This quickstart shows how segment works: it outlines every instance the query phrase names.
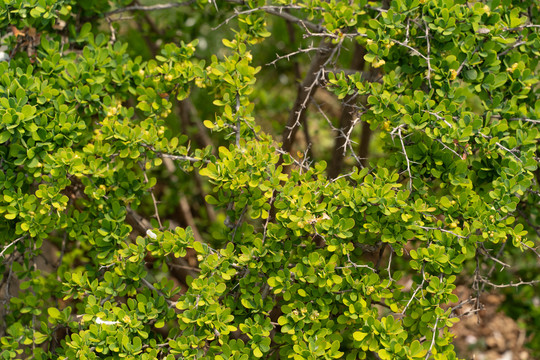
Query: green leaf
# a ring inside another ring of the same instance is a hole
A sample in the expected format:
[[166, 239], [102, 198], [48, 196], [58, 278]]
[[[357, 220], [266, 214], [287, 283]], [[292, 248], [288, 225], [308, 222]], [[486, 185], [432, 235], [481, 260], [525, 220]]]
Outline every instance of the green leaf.
[[11, 136], [11, 133], [7, 130], [0, 133], [0, 143], [3, 143], [9, 140]]
[[353, 333], [353, 336], [354, 340], [359, 341], [361, 341], [369, 334], [365, 333], [359, 331], [357, 331]]

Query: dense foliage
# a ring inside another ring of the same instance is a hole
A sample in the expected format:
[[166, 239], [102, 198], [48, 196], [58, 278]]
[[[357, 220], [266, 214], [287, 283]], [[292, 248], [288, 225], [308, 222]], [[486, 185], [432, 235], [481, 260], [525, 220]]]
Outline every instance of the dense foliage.
[[[157, 5], [128, 0], [4, 0], [0, 10], [0, 213], [0, 358], [50, 359], [256, 359], [457, 359], [449, 330], [459, 319], [455, 312], [469, 302], [481, 311], [480, 293], [511, 288], [513, 316], [527, 320], [532, 351], [540, 351], [540, 314], [535, 306], [540, 255], [536, 247], [540, 232], [539, 101], [540, 6], [537, 1], [396, 0], [392, 1], [258, 0], [189, 1]], [[474, 298], [460, 300], [453, 292], [458, 282], [474, 288]]]

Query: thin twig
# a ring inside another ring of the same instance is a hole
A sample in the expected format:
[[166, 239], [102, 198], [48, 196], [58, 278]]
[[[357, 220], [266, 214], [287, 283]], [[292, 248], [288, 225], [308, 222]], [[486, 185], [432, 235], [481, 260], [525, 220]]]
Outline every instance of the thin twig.
[[540, 253], [535, 249], [529, 246], [522, 242], [521, 241], [521, 245], [522, 245], [532, 251], [540, 258]]
[[470, 56], [472, 57], [480, 48], [484, 42], [484, 40], [481, 40], [471, 54], [466, 56], [465, 58], [456, 72], [456, 78], [457, 78], [466, 64], [469, 57]]
[[4, 247], [4, 248], [0, 253], [0, 257], [2, 257], [5, 252], [6, 252], [8, 248], [14, 245], [18, 242], [25, 238], [27, 236], [21, 236], [13, 241], [9, 244]]
[[241, 128], [241, 120], [239, 115], [240, 105], [240, 97], [238, 91], [236, 91], [236, 99], [235, 97], [236, 103], [235, 107], [236, 127], [236, 145], [239, 149], [240, 148]]
[[481, 276], [480, 281], [488, 285], [496, 288], [500, 288], [517, 287], [525, 285], [534, 285], [538, 283], [540, 283], [540, 280], [525, 281], [521, 281], [517, 283], [511, 282], [507, 284], [495, 284], [486, 279], [482, 277]]
[[110, 11], [103, 15], [107, 17], [114, 14], [132, 11], [149, 11], [164, 10], [184, 6], [188, 6], [196, 2], [195, 0], [188, 0], [188, 1], [177, 3], [171, 3], [152, 5], [147, 6], [143, 5], [134, 5]]
[[437, 329], [439, 318], [438, 316], [436, 319], [436, 321], [433, 330], [433, 337], [431, 342], [430, 347], [426, 355], [425, 360], [429, 359], [430, 356], [435, 343]]
[[425, 20], [424, 19], [425, 29], [425, 36], [427, 43], [427, 56], [425, 57], [427, 62], [428, 72], [427, 76], [428, 82], [430, 89], [432, 88], [431, 81], [431, 73], [432, 71], [430, 59], [431, 48], [429, 34], [429, 28]]
[[410, 166], [410, 161], [407, 154], [404, 143], [401, 131], [401, 129], [403, 125], [400, 125], [394, 129], [391, 133], [391, 135], [394, 135], [396, 131], [400, 140], [404, 156], [405, 156], [407, 168], [407, 171], [409, 175], [409, 190], [412, 191], [412, 174]]
[[[270, 219], [270, 212], [269, 212], [263, 226], [263, 234], [262, 243], [263, 245], [265, 241], [267, 236], [267, 229]], [[272, 196], [269, 203], [270, 207], [270, 209], [272, 209], [275, 198], [275, 190], [276, 192], [275, 188], [272, 193]]]
[[235, 224], [232, 236], [232, 240], [234, 241], [236, 234], [237, 231], [241, 224], [242, 224], [244, 215], [247, 210], [248, 206], [246, 203], [238, 219]]
[[417, 225], [420, 228], [426, 230], [439, 230], [439, 231], [451, 234], [459, 238], [464, 238], [462, 239], [468, 238], [468, 237], [457, 234], [449, 230], [443, 229], [445, 228], [433, 227], [429, 227]]
[[166, 300], [170, 307], [172, 307], [176, 305], [176, 302], [169, 300], [167, 296], [162, 292], [154, 287], [151, 283], [144, 278], [141, 277], [141, 280], [145, 286], [149, 288], [150, 290], [157, 291], [155, 292]]
[[347, 257], [348, 261], [352, 266], [335, 267], [337, 268], [335, 269], [344, 269], [353, 267], [356, 268], [366, 268], [370, 270], [375, 273], [377, 273], [377, 270], [373, 268], [368, 265], [363, 265], [357, 264], [350, 259], [350, 255], [351, 254], [347, 253]]
[[286, 59], [289, 61], [291, 57], [299, 54], [306, 53], [319, 50], [319, 48], [311, 47], [304, 49], [300, 49], [297, 51], [295, 51], [285, 55], [281, 55], [276, 54], [277, 58], [272, 61], [266, 64], [266, 66], [273, 65], [275, 65], [279, 60]]
[[540, 25], [534, 24], [525, 24], [527, 25], [522, 25], [517, 27], [509, 28], [504, 28], [503, 31], [513, 32], [514, 31], [520, 31], [526, 28], [540, 28]]
[[225, 25], [235, 18], [241, 15], [244, 15], [259, 11], [263, 11], [269, 14], [277, 16], [282, 18], [293, 23], [301, 24], [303, 26], [311, 30], [316, 31], [322, 31], [321, 27], [309, 21], [301, 19], [284, 11], [288, 9], [303, 9], [303, 7], [290, 5], [291, 6], [262, 6], [255, 8], [242, 11], [235, 10], [235, 14], [229, 17], [217, 26], [212, 29], [216, 30]]
[[492, 255], [488, 252], [483, 243], [480, 243], [480, 248], [481, 250], [484, 254], [485, 255], [492, 260], [497, 263], [504, 267], [508, 268], [512, 268], [511, 267], [510, 265], [503, 262], [497, 258], [492, 256]]
[[425, 264], [423, 264], [422, 269], [422, 281], [420, 285], [416, 288], [411, 297], [404, 308], [401, 312], [402, 315], [404, 315], [406, 311], [412, 302], [415, 298], [417, 293], [423, 288], [425, 281], [425, 279], [423, 273]]
[[519, 40], [514, 43], [508, 48], [500, 53], [497, 54], [497, 58], [498, 58], [505, 55], [509, 52], [515, 48], [520, 46], [526, 44], [526, 41], [523, 41]]
[[[527, 118], [511, 118], [507, 120], [516, 121], [521, 121], [533, 123], [538, 124], [540, 124], [540, 120]], [[492, 115], [492, 117], [494, 116], [496, 115]]]
[[[163, 229], [163, 227], [159, 214], [157, 204], [158, 203], [156, 198], [152, 189], [149, 189], [151, 196], [155, 213], [154, 216], [157, 220], [159, 225], [159, 230]], [[148, 177], [146, 173], [144, 164], [141, 164], [141, 169], [143, 170], [144, 180], [144, 181], [146, 185], [149, 181]]]

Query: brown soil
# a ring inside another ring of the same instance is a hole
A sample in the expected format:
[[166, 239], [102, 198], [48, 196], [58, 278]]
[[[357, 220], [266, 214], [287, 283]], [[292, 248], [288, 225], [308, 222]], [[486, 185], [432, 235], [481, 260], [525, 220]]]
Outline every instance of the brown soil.
[[[480, 296], [480, 311], [476, 311], [477, 304], [473, 302], [461, 308], [457, 312], [461, 319], [450, 331], [456, 335], [454, 342], [460, 358], [475, 360], [529, 360], [533, 359], [525, 347], [527, 339], [525, 330], [520, 328], [515, 321], [498, 310], [500, 305], [504, 300], [504, 296], [499, 294], [486, 293]], [[462, 301], [475, 296], [467, 286], [457, 286], [455, 293]]]

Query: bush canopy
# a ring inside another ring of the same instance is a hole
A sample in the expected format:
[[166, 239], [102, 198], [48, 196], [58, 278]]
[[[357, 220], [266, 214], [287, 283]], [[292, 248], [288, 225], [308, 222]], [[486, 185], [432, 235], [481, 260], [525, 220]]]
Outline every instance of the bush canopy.
[[[197, 0], [159, 4], [134, 0], [3, 0], [0, 15], [0, 358], [68, 359], [458, 359], [450, 329], [460, 319], [459, 309], [473, 303], [473, 314], [482, 310], [481, 293], [493, 290], [508, 294], [506, 310], [526, 325], [532, 353], [540, 353], [540, 311], [537, 305], [540, 256], [537, 246], [540, 232], [539, 101], [540, 6], [536, 0], [395, 0], [391, 1], [283, 0]], [[459, 298], [454, 291], [458, 283], [472, 288], [471, 298]]]

